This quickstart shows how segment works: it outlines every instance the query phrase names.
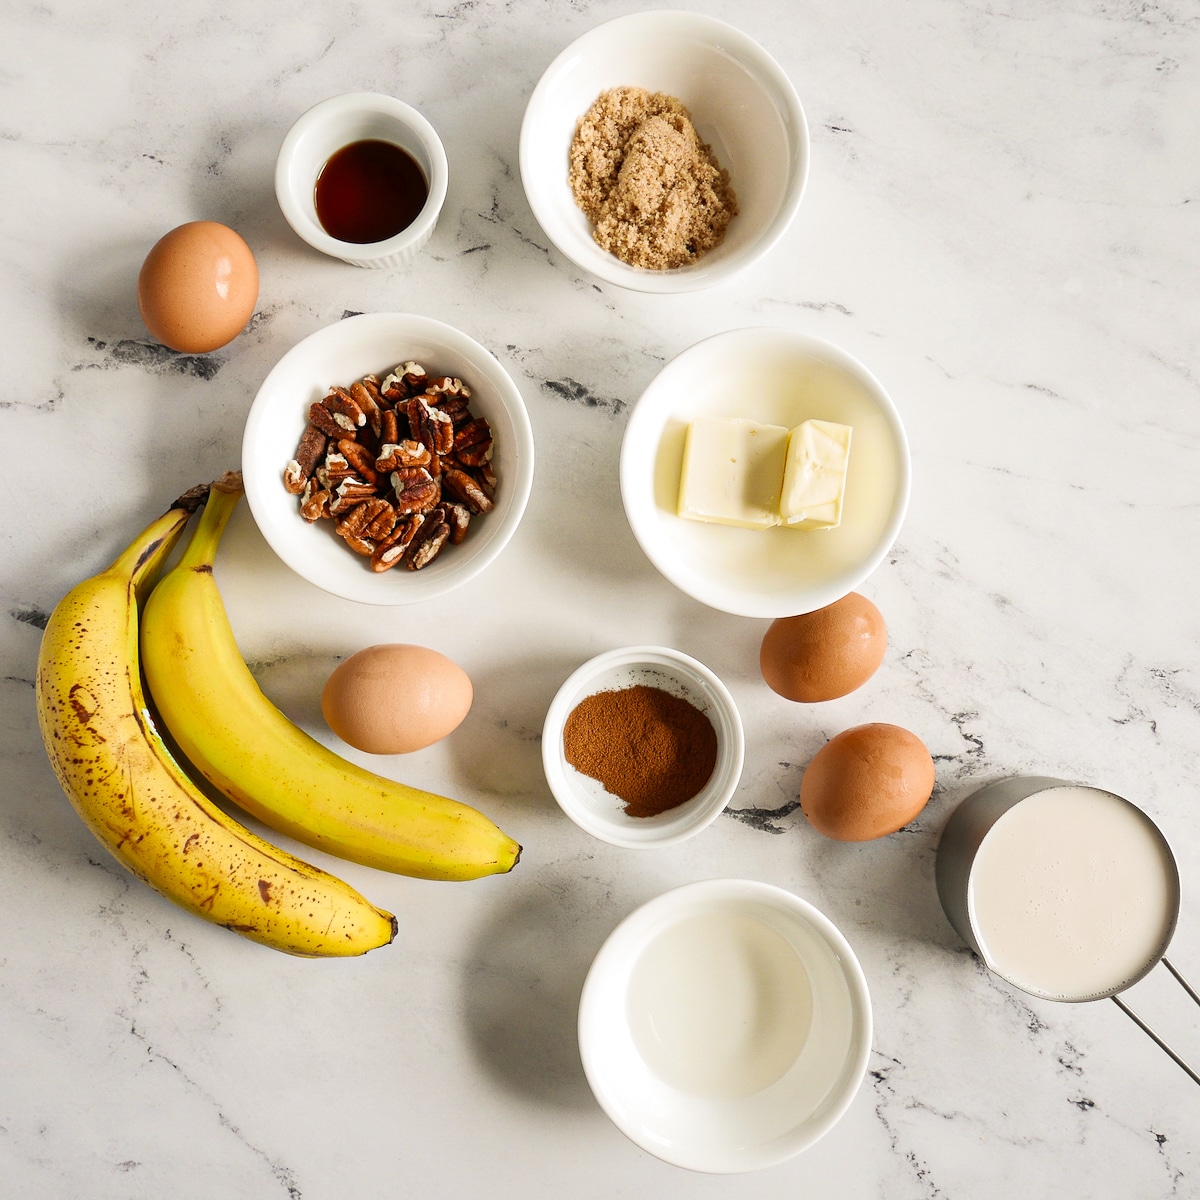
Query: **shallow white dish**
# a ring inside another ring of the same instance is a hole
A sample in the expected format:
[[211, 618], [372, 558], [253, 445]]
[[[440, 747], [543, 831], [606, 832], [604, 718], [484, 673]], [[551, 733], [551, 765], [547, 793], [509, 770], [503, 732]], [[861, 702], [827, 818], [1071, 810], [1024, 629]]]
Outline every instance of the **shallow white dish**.
[[[548, 783], [560, 807], [579, 827], [606, 842], [634, 850], [677, 844], [707, 828], [724, 810], [738, 785], [744, 760], [744, 735], [739, 713], [727, 688], [713, 672], [690, 656], [663, 646], [637, 646], [608, 651], [583, 664], [563, 683], [547, 711], [542, 738], [543, 766]], [[627, 815], [622, 801], [605, 790], [603, 785], [565, 762], [563, 735], [568, 716], [583, 699], [595, 693], [646, 684], [685, 698], [708, 717], [717, 735], [717, 760], [707, 785], [692, 800], [648, 818]]]
[[871, 1047], [872, 1017], [867, 983], [853, 951], [839, 930], [815, 908], [786, 890], [756, 881], [717, 879], [687, 885], [658, 896], [625, 919], [608, 938], [589, 969], [580, 1001], [578, 1033], [584, 1071], [600, 1105], [622, 1132], [643, 1149], [674, 1165], [711, 1173], [741, 1172], [771, 1166], [805, 1150], [831, 1129], [849, 1106], [864, 1076]]
[[[665, 366], [634, 405], [624, 433], [619, 472], [623, 502], [632, 531], [649, 559], [667, 579], [693, 598], [722, 611], [752, 617], [774, 618], [809, 612], [828, 605], [858, 587], [880, 563], [893, 544], [906, 512], [910, 485], [910, 459], [906, 436], [897, 409], [880, 383], [860, 362], [827, 341], [782, 328], [754, 327], [719, 333], [688, 348]], [[685, 433], [688, 423], [700, 415], [741, 417], [790, 428], [811, 417], [853, 426], [842, 522], [835, 530], [747, 530], [679, 518], [676, 509]]]
[[[691, 291], [722, 282], [763, 256], [785, 232], [800, 204], [808, 173], [809, 145], [806, 119], [792, 83], [772, 57], [748, 35], [713, 17], [685, 11], [649, 11], [618, 17], [590, 30], [565, 49], [548, 68], [529, 99], [518, 145], [522, 178], [529, 204], [546, 235], [569, 260], [600, 280], [643, 292], [668, 293]], [[675, 96], [688, 108], [701, 139], [711, 145], [720, 165], [729, 171], [739, 207], [722, 244], [690, 266], [663, 271], [631, 267], [599, 247], [592, 238], [590, 224], [576, 203], [568, 183], [568, 156], [576, 125], [602, 91], [621, 86], [637, 86]]]
[[[242, 467], [248, 504], [265, 539], [284, 562], [306, 580], [337, 596], [367, 604], [393, 605], [433, 599], [470, 580], [494, 560], [511, 538], [525, 511], [533, 481], [534, 443], [528, 414], [516, 384], [493, 355], [466, 334], [441, 322], [416, 314], [386, 313], [351, 316], [310, 335], [286, 353], [265, 379], [251, 407], [243, 436]], [[447, 547], [430, 565], [416, 572], [402, 566], [375, 574], [365, 559], [349, 550], [327, 519], [310, 524], [299, 513], [298, 498], [285, 491], [281, 474], [294, 454], [312, 403], [323, 398], [332, 384], [348, 385], [368, 373], [383, 375], [405, 360], [416, 360], [431, 373], [458, 376], [472, 389], [471, 411], [489, 420], [494, 438], [494, 468], [498, 479], [494, 510], [473, 520], [465, 542]]]
[[[275, 191], [282, 213], [295, 232], [313, 248], [356, 266], [367, 268], [395, 267], [407, 263], [426, 245], [432, 235], [445, 200], [448, 184], [448, 162], [442, 143], [430, 122], [413, 107], [394, 97], [378, 93], [362, 92], [334, 96], [313, 106], [298, 118], [285, 137], [276, 160]], [[345, 146], [363, 140], [387, 141], [407, 152], [419, 164], [430, 190], [421, 212], [409, 226], [384, 241], [360, 244], [341, 241], [327, 233], [317, 216], [314, 191], [317, 178], [330, 157]]]

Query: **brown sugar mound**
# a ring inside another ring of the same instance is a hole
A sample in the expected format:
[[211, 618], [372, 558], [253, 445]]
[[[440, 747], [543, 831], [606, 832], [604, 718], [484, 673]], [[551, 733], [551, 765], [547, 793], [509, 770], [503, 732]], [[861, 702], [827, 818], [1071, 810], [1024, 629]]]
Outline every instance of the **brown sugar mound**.
[[737, 203], [728, 172], [719, 166], [709, 145], [701, 141], [682, 102], [672, 96], [635, 87], [623, 87], [603, 92], [578, 123], [570, 152], [569, 182], [577, 203], [593, 225], [596, 244], [631, 266], [665, 270], [690, 264], [723, 241], [729, 222], [737, 213]]

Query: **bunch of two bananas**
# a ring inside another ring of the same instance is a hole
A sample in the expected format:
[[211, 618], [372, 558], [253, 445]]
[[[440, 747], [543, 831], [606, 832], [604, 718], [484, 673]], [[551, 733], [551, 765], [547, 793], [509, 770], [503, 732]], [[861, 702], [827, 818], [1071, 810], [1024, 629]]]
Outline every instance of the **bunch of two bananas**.
[[[262, 693], [239, 652], [212, 572], [217, 544], [242, 491], [240, 474], [230, 473], [207, 489], [194, 489], [142, 532], [108, 569], [72, 588], [49, 617], [39, 655], [35, 694], [42, 737], [58, 778], [77, 811], [98, 839], [134, 874], [188, 911], [276, 949], [303, 956], [356, 956], [394, 939], [397, 921], [343, 881], [262, 840], [211, 801], [167, 747], [145, 702], [142, 671], [162, 722], [190, 765], [238, 806], [270, 827], [333, 855], [388, 871], [432, 879], [463, 880], [512, 869], [521, 848], [484, 816], [467, 805], [375, 775], [341, 758], [294, 725]], [[207, 498], [192, 539], [174, 568], [152, 583], [206, 492]]]

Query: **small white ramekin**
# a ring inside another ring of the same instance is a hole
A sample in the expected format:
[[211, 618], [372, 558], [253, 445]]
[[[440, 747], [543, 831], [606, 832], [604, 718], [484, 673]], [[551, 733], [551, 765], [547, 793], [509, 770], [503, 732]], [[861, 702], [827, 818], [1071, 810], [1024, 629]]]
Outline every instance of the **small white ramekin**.
[[[726, 807], [739, 783], [745, 755], [744, 731], [736, 705], [726, 686], [710, 669], [684, 653], [665, 646], [636, 646], [607, 651], [583, 664], [562, 684], [546, 715], [542, 740], [543, 768], [552, 793], [565, 814], [582, 829], [608, 844], [634, 849], [648, 849], [678, 844], [709, 827]], [[626, 814], [623, 802], [606, 791], [602, 783], [581, 773], [567, 763], [564, 745], [564, 728], [571, 711], [589, 695], [639, 685], [655, 686], [689, 701], [710, 719], [717, 737], [717, 758], [712, 775], [703, 789], [689, 801], [653, 816], [637, 817]]]
[[[379, 93], [352, 93], [329, 98], [308, 109], [292, 126], [282, 144], [276, 162], [275, 187], [278, 203], [288, 223], [303, 240], [318, 251], [359, 267], [374, 268], [404, 266], [430, 241], [447, 193], [448, 165], [444, 148], [432, 124], [415, 109], [398, 99]], [[424, 206], [413, 223], [387, 240], [357, 245], [331, 237], [320, 224], [315, 207], [315, 181], [328, 159], [342, 147], [361, 140], [380, 140], [395, 144], [412, 156], [426, 176], [430, 190]]]

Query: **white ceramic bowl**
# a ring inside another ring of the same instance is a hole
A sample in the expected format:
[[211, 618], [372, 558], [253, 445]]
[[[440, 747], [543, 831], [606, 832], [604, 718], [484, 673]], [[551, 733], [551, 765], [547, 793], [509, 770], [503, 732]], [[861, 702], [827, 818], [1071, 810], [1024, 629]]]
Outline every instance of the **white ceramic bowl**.
[[[809, 152], [807, 124], [793, 85], [772, 57], [747, 35], [714, 17], [683, 11], [649, 11], [619, 17], [594, 28], [565, 49], [547, 69], [528, 101], [519, 142], [520, 172], [530, 205], [545, 234], [570, 261], [600, 280], [643, 292], [669, 293], [691, 291], [722, 282], [760, 258], [784, 233], [799, 207], [807, 177]], [[675, 96], [688, 108], [701, 139], [711, 145], [720, 165], [729, 171], [739, 208], [722, 244], [688, 267], [659, 271], [628, 266], [595, 244], [588, 221], [576, 203], [568, 183], [568, 158], [577, 123], [603, 91], [622, 86], [637, 86]]]
[[583, 1068], [598, 1102], [620, 1130], [644, 1150], [674, 1165], [712, 1173], [742, 1172], [774, 1165], [810, 1147], [835, 1125], [852, 1101], [867, 1067], [872, 1035], [871, 1002], [862, 969], [846, 939], [822, 913], [788, 891], [761, 882], [717, 879], [683, 886], [657, 897], [626, 918], [607, 939], [590, 968], [581, 996], [578, 1031]]
[[[387, 313], [352, 316], [315, 332], [290, 350], [267, 375], [250, 409], [243, 438], [242, 467], [248, 503], [265, 539], [285, 563], [305, 579], [331, 593], [363, 604], [394, 605], [436, 598], [473, 578], [497, 557], [519, 525], [530, 493], [534, 469], [534, 442], [526, 407], [514, 382], [493, 355], [466, 334], [432, 318], [411, 314]], [[430, 565], [414, 572], [402, 565], [382, 573], [372, 572], [366, 559], [350, 551], [326, 519], [310, 524], [300, 515], [298, 498], [284, 491], [282, 472], [294, 455], [311, 404], [323, 398], [332, 384], [346, 386], [370, 372], [383, 376], [400, 362], [415, 360], [431, 373], [458, 376], [472, 389], [471, 411], [489, 420], [495, 443], [493, 464], [498, 480], [494, 510], [473, 519], [465, 542], [447, 547]]]
[[[727, 331], [697, 343], [668, 363], [636, 402], [623, 435], [619, 482], [630, 527], [644, 552], [665, 577], [690, 596], [717, 609], [744, 616], [774, 618], [817, 610], [857, 588], [876, 568], [894, 543], [908, 504], [911, 459], [898, 411], [880, 383], [860, 362], [828, 342], [786, 329], [762, 327]], [[748, 418], [790, 428], [811, 417], [853, 426], [841, 525], [831, 530], [747, 530], [679, 518], [676, 511], [684, 439], [688, 423], [700, 415]]]
[[[313, 248], [356, 266], [372, 268], [400, 266], [412, 259], [431, 238], [447, 194], [448, 166], [443, 145], [429, 121], [408, 104], [387, 95], [375, 93], [354, 93], [332, 97], [308, 109], [293, 125], [283, 140], [276, 162], [275, 187], [279, 207], [295, 232]], [[317, 217], [314, 192], [316, 180], [326, 162], [338, 149], [361, 140], [381, 140], [401, 147], [420, 165], [429, 186], [429, 195], [415, 221], [392, 237], [380, 242], [360, 244], [345, 242], [328, 235]]]
[[[544, 723], [542, 743], [543, 764], [547, 781], [560, 807], [581, 828], [609, 844], [636, 849], [660, 847], [684, 841], [710, 825], [726, 807], [738, 784], [744, 760], [744, 735], [739, 713], [727, 688], [711, 670], [687, 655], [667, 647], [638, 646], [608, 651], [585, 663], [564, 682], [551, 704]], [[637, 817], [626, 814], [623, 802], [605, 790], [601, 783], [570, 766], [565, 759], [563, 733], [568, 716], [582, 700], [595, 693], [646, 684], [685, 698], [709, 717], [717, 736], [717, 760], [707, 785], [693, 799], [655, 816]]]

